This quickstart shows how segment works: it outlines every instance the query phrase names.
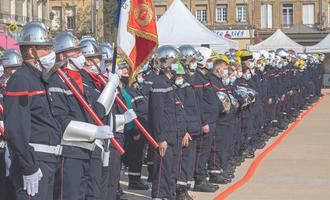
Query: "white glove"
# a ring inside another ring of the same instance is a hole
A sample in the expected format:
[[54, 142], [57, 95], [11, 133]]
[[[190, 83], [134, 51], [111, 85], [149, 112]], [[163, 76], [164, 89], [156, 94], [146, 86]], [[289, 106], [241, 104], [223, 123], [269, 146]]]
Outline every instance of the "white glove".
[[23, 175], [24, 190], [27, 190], [27, 194], [33, 196], [38, 193], [39, 183], [43, 175], [39, 167], [38, 171], [31, 175], [25, 176]]
[[137, 118], [137, 116], [133, 109], [128, 109], [124, 114], [125, 124], [130, 122]]
[[118, 87], [120, 80], [120, 79], [119, 75], [115, 73], [116, 74], [109, 73], [109, 78], [108, 76], [109, 82], [111, 82], [116, 86], [114, 87]]
[[5, 147], [7, 142], [5, 140], [1, 139], [0, 140], [0, 149], [6, 148]]
[[113, 129], [109, 126], [98, 126], [97, 129], [97, 131], [95, 135], [95, 139], [99, 139], [101, 140], [106, 139], [110, 139], [114, 137], [112, 130]]

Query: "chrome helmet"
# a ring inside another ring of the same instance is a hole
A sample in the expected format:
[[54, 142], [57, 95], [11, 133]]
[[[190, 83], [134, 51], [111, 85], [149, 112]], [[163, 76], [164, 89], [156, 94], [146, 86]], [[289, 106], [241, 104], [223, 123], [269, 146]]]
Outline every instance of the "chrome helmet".
[[94, 38], [90, 37], [85, 37], [87, 38], [83, 38], [80, 42], [80, 45], [85, 47], [81, 49], [84, 55], [86, 58], [94, 56], [102, 56], [102, 52], [100, 47], [99, 45]]
[[20, 39], [18, 43], [20, 46], [27, 45], [42, 45], [51, 46], [52, 44], [51, 40], [49, 39], [48, 32], [45, 25], [40, 22], [30, 22], [25, 25], [20, 33]]
[[112, 61], [113, 59], [113, 50], [112, 46], [108, 43], [103, 43], [100, 45], [102, 53], [102, 58], [106, 61]]
[[11, 67], [17, 67], [22, 65], [23, 60], [20, 53], [17, 50], [13, 49], [7, 49], [4, 53], [2, 59], [3, 59], [2, 64], [4, 68]]
[[84, 47], [86, 46], [84, 46], [79, 44], [79, 40], [70, 32], [62, 32], [58, 34], [55, 39], [54, 42], [55, 53], [59, 53], [65, 51], [76, 49], [80, 49]]

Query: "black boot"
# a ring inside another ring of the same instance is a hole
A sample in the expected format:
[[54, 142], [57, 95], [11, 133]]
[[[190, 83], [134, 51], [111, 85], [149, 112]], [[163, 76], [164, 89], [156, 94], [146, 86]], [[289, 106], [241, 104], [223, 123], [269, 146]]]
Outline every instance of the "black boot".
[[220, 187], [211, 183], [205, 179], [201, 181], [196, 181], [194, 187], [194, 189], [192, 190], [199, 192], [214, 192], [218, 190], [219, 188]]
[[185, 193], [177, 193], [176, 196], [176, 200], [188, 200], [188, 199]]
[[130, 181], [129, 182], [128, 189], [131, 190], [149, 190], [149, 188], [148, 184], [146, 184], [143, 180], [139, 179], [138, 180]]
[[222, 174], [217, 174], [219, 175], [210, 175], [210, 182], [216, 184], [227, 184], [231, 182], [231, 179], [226, 177]]

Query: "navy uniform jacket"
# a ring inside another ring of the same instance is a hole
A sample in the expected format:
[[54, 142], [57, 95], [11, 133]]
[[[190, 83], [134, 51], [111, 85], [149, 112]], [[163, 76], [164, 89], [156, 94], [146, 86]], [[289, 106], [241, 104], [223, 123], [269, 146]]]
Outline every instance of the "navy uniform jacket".
[[193, 136], [201, 135], [201, 117], [200, 108], [198, 107], [197, 98], [194, 89], [189, 82], [183, 81], [185, 82], [181, 85], [179, 90], [183, 97], [183, 102], [185, 115], [186, 125], [186, 129], [189, 134]]
[[218, 102], [217, 97], [213, 90], [209, 80], [207, 76], [203, 74], [198, 70], [197, 70], [193, 76], [191, 78], [192, 83], [194, 88], [198, 107], [200, 108], [202, 126], [206, 125], [207, 124], [211, 124], [216, 122], [218, 117], [219, 106]]
[[[53, 74], [49, 79], [49, 90], [52, 101], [51, 107], [55, 118], [61, 123], [63, 130], [63, 134], [68, 125], [72, 120], [90, 123], [95, 125], [95, 122], [89, 114], [84, 109], [61, 78], [57, 74]], [[104, 114], [105, 112], [103, 106], [96, 102], [97, 98], [101, 93], [95, 87], [92, 81], [86, 72], [81, 70], [80, 73], [82, 78], [84, 94], [85, 99], [97, 114], [101, 120], [105, 118]], [[90, 159], [92, 151], [83, 148], [66, 145], [63, 145], [63, 156], [72, 158], [81, 159]], [[71, 78], [67, 76], [76, 89], [82, 94], [82, 92], [79, 88], [77, 84]], [[94, 150], [100, 152], [95, 152], [95, 155], [101, 156], [101, 151], [98, 147]]]
[[125, 88], [132, 98], [131, 102], [134, 110], [136, 113], [138, 118], [144, 126], [145, 124], [146, 126], [148, 119], [148, 105], [149, 101], [148, 96], [144, 95], [144, 94], [142, 91], [143, 86], [142, 88], [128, 86], [128, 87]]
[[175, 112], [177, 131], [177, 136], [178, 138], [182, 138], [185, 134], [187, 131], [186, 116], [185, 112], [184, 99], [184, 89], [179, 87], [176, 85], [173, 86], [175, 93]]
[[37, 152], [28, 144], [31, 143], [42, 144], [54, 146], [60, 144], [61, 136], [61, 129], [59, 124], [54, 118], [53, 114], [50, 109], [50, 98], [47, 98], [47, 88], [45, 82], [42, 81], [40, 72], [29, 64], [23, 62], [23, 66], [16, 71], [11, 77], [7, 84], [6, 93], [4, 99], [4, 110], [6, 110], [4, 117], [4, 121], [6, 129], [5, 136], [14, 154], [14, 163], [16, 159], [24, 175], [29, 175], [35, 173], [39, 167], [37, 161], [56, 162], [56, 158], [55, 155]]
[[[218, 77], [212, 73], [211, 72], [208, 76], [212, 87], [215, 94], [217, 93], [215, 92], [221, 92], [225, 93], [228, 97], [229, 99], [229, 91], [227, 87], [223, 85], [221, 78]], [[222, 112], [223, 109], [224, 111], [224, 106], [216, 94], [217, 105], [218, 103], [219, 107], [218, 114], [218, 119], [217, 123], [222, 122], [229, 122], [228, 120], [232, 118], [233, 110], [231, 104], [231, 108], [228, 113], [226, 112]]]
[[157, 80], [158, 75], [153, 71], [150, 71], [150, 72], [145, 78], [144, 84], [142, 88], [141, 87], [141, 91], [145, 96], [149, 97], [150, 91], [151, 88], [155, 80]]
[[175, 97], [174, 90], [170, 81], [165, 75], [158, 75], [155, 79], [150, 91], [149, 106], [149, 112], [150, 126], [153, 133], [157, 142], [165, 141], [170, 144], [175, 144], [177, 139], [176, 135], [177, 131], [176, 123], [175, 108]]

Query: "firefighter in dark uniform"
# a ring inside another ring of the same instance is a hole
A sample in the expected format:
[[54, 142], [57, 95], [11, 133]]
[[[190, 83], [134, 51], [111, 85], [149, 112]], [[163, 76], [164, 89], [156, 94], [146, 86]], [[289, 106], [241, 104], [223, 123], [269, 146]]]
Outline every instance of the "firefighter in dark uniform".
[[179, 53], [173, 46], [162, 46], [157, 51], [156, 56], [160, 65], [160, 73], [154, 81], [150, 91], [149, 104], [149, 117], [151, 128], [155, 138], [159, 145], [159, 150], [154, 152], [154, 166], [153, 171], [152, 194], [152, 199], [174, 199], [175, 178], [173, 172], [173, 163], [175, 154], [174, 147], [178, 140], [177, 136], [176, 117], [175, 92], [173, 87], [173, 83], [171, 70], [171, 66], [176, 64], [179, 54]]
[[[148, 68], [144, 71], [144, 75], [143, 80], [144, 78], [143, 84], [141, 88], [141, 91], [144, 96], [149, 99], [150, 94], [150, 90], [155, 80], [157, 80], [158, 74], [159, 76], [159, 71], [160, 71], [156, 62], [157, 62], [155, 58], [152, 58], [149, 62], [148, 64]], [[153, 178], [153, 158], [154, 150], [150, 144], [148, 144], [147, 149], [147, 160], [148, 182], [152, 182]], [[150, 129], [150, 119], [148, 119], [148, 126]], [[151, 134], [153, 134], [152, 131]]]
[[61, 135], [61, 128], [54, 118], [50, 108], [51, 101], [50, 96], [47, 92], [47, 83], [43, 80], [42, 75], [48, 72], [55, 64], [55, 54], [52, 48], [52, 44], [48, 39], [47, 31], [42, 23], [31, 22], [24, 26], [21, 35], [21, 40], [19, 44], [24, 62], [20, 68], [12, 75], [7, 84], [4, 100], [4, 109], [11, 112], [5, 112], [4, 118], [4, 122], [6, 129], [5, 135], [12, 157], [12, 164], [10, 170], [10, 176], [14, 185], [17, 199], [53, 199], [55, 172], [59, 161], [58, 157], [61, 153], [60, 143]]
[[[92, 183], [100, 180], [100, 172], [96, 174], [94, 166], [100, 166], [97, 170], [101, 170], [101, 148], [103, 140], [109, 139], [113, 137], [113, 126], [106, 125], [104, 126], [97, 126], [91, 116], [87, 113], [63, 80], [56, 74], [52, 74], [48, 81], [50, 86], [49, 90], [52, 100], [52, 109], [54, 117], [61, 123], [63, 131], [61, 143], [63, 147], [61, 162], [60, 178], [58, 180], [57, 198], [66, 199], [100, 199], [100, 193], [94, 188], [90, 188]], [[96, 88], [87, 73], [82, 70], [85, 65], [86, 60], [81, 50], [85, 46], [79, 45], [79, 41], [70, 33], [61, 33], [55, 39], [55, 49], [59, 63], [65, 74], [68, 79], [89, 104], [98, 115], [100, 119], [104, 119], [110, 112], [114, 100], [115, 92], [119, 79], [117, 75], [113, 75], [113, 81], [108, 82], [102, 93]], [[92, 164], [95, 160], [95, 156], [99, 157], [99, 164]]]
[[191, 82], [194, 89], [197, 101], [197, 106], [199, 107], [201, 115], [202, 131], [202, 135], [195, 140], [197, 140], [196, 159], [194, 178], [195, 181], [194, 188], [195, 191], [204, 192], [214, 192], [219, 189], [219, 186], [213, 184], [208, 181], [207, 162], [211, 152], [212, 136], [215, 132], [218, 107], [218, 103], [216, 99], [215, 93], [214, 93], [207, 76], [206, 76], [210, 68], [211, 70], [213, 66], [212, 60], [214, 56], [211, 49], [206, 48], [204, 52], [200, 52], [204, 58], [200, 63], [196, 71], [192, 77], [191, 75]]
[[176, 175], [176, 200], [189, 200], [193, 198], [188, 194], [189, 181], [191, 181], [193, 177], [194, 168], [196, 153], [196, 137], [200, 136], [201, 132], [201, 124], [199, 110], [197, 106], [196, 98], [194, 90], [190, 84], [184, 79], [183, 75], [185, 74], [184, 68], [180, 63], [173, 68], [175, 72], [176, 76], [175, 80], [176, 108], [176, 115], [178, 134], [178, 150], [177, 148], [178, 156], [178, 163]]
[[[4, 132], [3, 113], [0, 113], [0, 128], [2, 131], [0, 134], [0, 171], [0, 199], [16, 199], [15, 195], [15, 191], [12, 183], [9, 178], [9, 171], [11, 163], [11, 158], [9, 149], [7, 144], [3, 136]], [[13, 49], [7, 49], [4, 53], [3, 57], [0, 58], [0, 62], [2, 61], [3, 70], [3, 74], [0, 78], [1, 87], [0, 88], [0, 103], [3, 108], [3, 96], [4, 98], [7, 83], [10, 77], [22, 64], [22, 58], [20, 53]]]
[[[127, 153], [126, 155], [127, 159], [129, 182], [128, 189], [135, 190], [148, 190], [149, 186], [141, 179], [142, 166], [144, 157], [144, 151], [146, 144], [147, 140], [133, 124], [129, 124], [131, 125], [125, 130], [127, 131], [126, 138], [127, 136], [126, 145]], [[139, 120], [146, 130], [149, 130], [148, 115], [148, 104], [149, 102], [148, 97], [143, 94], [142, 89], [144, 82], [143, 73], [146, 68], [141, 68], [138, 72], [137, 76], [131, 86], [126, 85], [125, 89], [131, 97], [129, 104], [135, 110]], [[127, 129], [130, 128], [131, 130]]]
[[232, 134], [231, 123], [233, 119], [234, 115], [231, 111], [231, 103], [228, 92], [227, 88], [224, 86], [229, 84], [228, 73], [228, 65], [224, 59], [217, 59], [213, 64], [212, 72], [208, 76], [218, 104], [218, 114], [216, 124], [216, 131], [214, 135], [212, 135], [213, 139], [212, 148], [211, 154], [209, 160], [209, 164], [210, 182], [218, 184], [225, 184], [230, 182], [232, 177], [231, 176], [228, 162], [229, 160], [229, 156], [230, 138]]
[[[91, 177], [100, 177], [88, 187], [91, 193], [101, 193], [101, 199], [120, 199], [121, 194], [119, 185], [121, 162], [122, 160], [120, 155], [112, 148], [112, 156], [109, 161], [108, 147], [97, 143], [95, 144], [102, 149], [102, 165], [100, 165], [100, 157], [94, 150], [92, 157], [93, 160], [92, 165], [92, 173], [96, 175]], [[94, 38], [87, 37], [81, 40], [80, 45], [85, 46], [82, 51], [86, 59], [84, 70], [89, 76], [93, 82], [94, 86], [99, 90], [103, 91], [106, 85], [104, 84], [108, 79], [103, 73], [106, 69], [105, 63], [106, 59], [103, 59], [104, 53]], [[124, 136], [122, 131], [125, 124], [137, 117], [134, 112], [128, 105], [129, 111], [124, 112], [115, 101], [114, 104], [113, 115], [116, 120], [115, 127], [116, 130], [115, 135], [116, 140], [122, 145], [124, 145]], [[121, 76], [119, 98], [125, 100], [125, 95], [123, 89], [123, 79], [124, 75], [122, 71]], [[113, 118], [110, 113], [106, 118], [105, 123], [109, 123], [107, 120]], [[102, 174], [102, 170], [104, 172], [108, 170], [108, 173]], [[110, 184], [110, 188], [106, 186]], [[109, 197], [105, 194], [111, 195]], [[106, 52], [110, 54], [110, 51]], [[110, 169], [108, 167], [110, 163]]]
[[[102, 199], [114, 198], [121, 199], [124, 194], [120, 186], [119, 182], [120, 176], [119, 178], [120, 173], [122, 158], [118, 153], [114, 152], [111, 158], [110, 166], [103, 165], [103, 170], [104, 170], [102, 183], [103, 189], [104, 194]], [[128, 71], [125, 63], [118, 63], [119, 66], [125, 66], [125, 67], [117, 70], [117, 64], [115, 71], [121, 74], [122, 78], [120, 84], [120, 89], [118, 94], [120, 99], [125, 102], [130, 111], [125, 114], [131, 113], [131, 120], [137, 117], [135, 113], [131, 108], [135, 108], [130, 105], [132, 104], [131, 95], [126, 93], [126, 88], [125, 83], [127, 80], [126, 76], [128, 75]], [[103, 75], [107, 76], [108, 72], [112, 71], [112, 67], [113, 53], [113, 49], [109, 43], [101, 43], [100, 47], [102, 51], [102, 59], [106, 65], [104, 67], [100, 66], [101, 75], [99, 73], [99, 77]], [[131, 124], [125, 126], [125, 135], [124, 137], [123, 132], [124, 125], [119, 125], [118, 129], [116, 130], [115, 137], [121, 144], [127, 143], [128, 134], [126, 134], [127, 126], [131, 126]], [[123, 114], [124, 112], [121, 107], [120, 108], [116, 101], [112, 110], [114, 115], [120, 118], [120, 116], [114, 114]], [[133, 165], [139, 167], [139, 163], [134, 162], [139, 159], [135, 157], [133, 158], [136, 160], [132, 160]], [[126, 152], [125, 156], [127, 157], [130, 151], [128, 147], [126, 147]], [[140, 160], [140, 174], [141, 173], [142, 163]], [[106, 79], [107, 81], [107, 77], [103, 77]], [[134, 149], [135, 145], [132, 146]], [[105, 70], [106, 74], [103, 72]], [[142, 154], [141, 157], [142, 160]]]

